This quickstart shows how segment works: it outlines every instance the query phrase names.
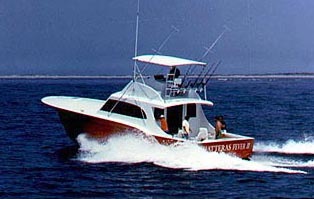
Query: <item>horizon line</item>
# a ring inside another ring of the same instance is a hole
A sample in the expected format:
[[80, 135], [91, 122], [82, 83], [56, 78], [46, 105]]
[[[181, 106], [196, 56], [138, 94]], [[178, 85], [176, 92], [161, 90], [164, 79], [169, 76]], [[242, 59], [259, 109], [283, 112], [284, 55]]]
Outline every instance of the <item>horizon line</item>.
[[[74, 78], [81, 79], [131, 79], [134, 77], [130, 75], [0, 75], [0, 79], [76, 79]], [[314, 73], [275, 73], [273, 74], [228, 74], [224, 75], [220, 74], [214, 75], [208, 78], [220, 79], [218, 78], [314, 78]], [[192, 77], [198, 77], [195, 75], [193, 76], [189, 76]], [[143, 76], [145, 77], [149, 77], [149, 75], [147, 76]]]

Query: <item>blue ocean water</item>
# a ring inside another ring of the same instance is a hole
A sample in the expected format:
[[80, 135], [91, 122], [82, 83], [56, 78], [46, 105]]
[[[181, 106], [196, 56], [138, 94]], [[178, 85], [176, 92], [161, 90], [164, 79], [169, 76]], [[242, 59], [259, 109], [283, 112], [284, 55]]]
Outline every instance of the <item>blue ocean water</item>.
[[76, 96], [105, 99], [113, 92], [121, 89], [129, 80], [121, 79], [0, 79], [0, 89], [2, 93], [0, 97], [0, 116], [1, 120], [0, 131], [0, 198], [113, 198], [227, 198], [314, 198], [314, 79], [269, 79], [237, 79], [211, 80], [208, 89], [208, 98], [214, 102], [214, 108], [206, 108], [206, 115], [210, 120], [219, 113], [225, 116], [229, 131], [254, 137], [256, 143], [251, 161], [242, 160], [225, 154], [209, 153], [196, 146], [167, 147], [152, 143], [138, 137], [126, 136], [112, 139], [105, 143], [99, 143], [86, 139], [83, 135], [78, 138], [81, 147], [76, 147], [66, 135], [55, 110], [42, 104], [40, 100], [44, 96], [57, 95]]

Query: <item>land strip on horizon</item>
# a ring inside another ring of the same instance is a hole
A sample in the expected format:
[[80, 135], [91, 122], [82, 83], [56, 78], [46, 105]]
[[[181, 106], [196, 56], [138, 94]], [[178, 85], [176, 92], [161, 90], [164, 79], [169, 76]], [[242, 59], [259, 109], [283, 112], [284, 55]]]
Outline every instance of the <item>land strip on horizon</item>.
[[[70, 78], [77, 79], [132, 79], [132, 76], [128, 75], [103, 75], [97, 76], [89, 75], [83, 76], [85, 75], [4, 75], [0, 75], [0, 79], [72, 79]], [[280, 73], [276, 74], [243, 74], [221, 75], [219, 74], [211, 76], [210, 78], [216, 79], [233, 78], [284, 78], [314, 78], [314, 73]], [[189, 76], [192, 77], [198, 77], [196, 76]]]

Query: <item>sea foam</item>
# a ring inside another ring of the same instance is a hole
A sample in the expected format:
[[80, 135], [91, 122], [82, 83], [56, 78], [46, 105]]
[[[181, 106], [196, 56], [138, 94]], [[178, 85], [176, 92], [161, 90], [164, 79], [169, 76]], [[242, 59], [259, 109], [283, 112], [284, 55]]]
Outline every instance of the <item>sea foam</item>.
[[271, 152], [275, 153], [292, 154], [314, 154], [314, 141], [313, 139], [306, 138], [303, 140], [297, 141], [293, 140], [289, 140], [284, 143], [281, 144], [273, 142], [266, 142], [256, 143], [254, 146], [254, 151], [257, 152]]
[[100, 143], [97, 141], [88, 139], [85, 135], [81, 135], [77, 138], [80, 145], [80, 152], [78, 156], [78, 160], [89, 163], [100, 163], [113, 162], [134, 163], [149, 162], [162, 167], [177, 169], [182, 169], [195, 171], [202, 170], [239, 170], [243, 171], [272, 172], [299, 173], [307, 173], [303, 171], [286, 168], [282, 166], [273, 165], [269, 162], [265, 162], [260, 160], [247, 161], [224, 153], [208, 152], [204, 148], [188, 142], [178, 145], [165, 146], [139, 136], [129, 135], [109, 138], [106, 143]]

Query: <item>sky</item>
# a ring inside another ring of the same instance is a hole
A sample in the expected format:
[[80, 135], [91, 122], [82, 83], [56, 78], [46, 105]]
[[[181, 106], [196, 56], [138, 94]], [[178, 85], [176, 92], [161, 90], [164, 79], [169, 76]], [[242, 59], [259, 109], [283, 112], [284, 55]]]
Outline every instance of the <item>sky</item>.
[[[174, 25], [179, 31], [174, 33], [160, 50], [161, 54], [193, 59], [199, 59], [220, 34], [228, 27], [225, 33], [212, 50], [202, 61], [213, 63], [221, 59], [222, 63], [215, 73], [222, 74], [252, 74], [302, 72], [314, 72], [314, 0], [160, 0], [141, 0], [138, 45], [138, 54], [154, 54], [154, 49], [158, 49], [172, 31]], [[6, 0], [0, 0], [0, 75], [132, 75], [133, 59], [134, 53], [137, 0]]]

